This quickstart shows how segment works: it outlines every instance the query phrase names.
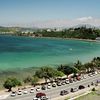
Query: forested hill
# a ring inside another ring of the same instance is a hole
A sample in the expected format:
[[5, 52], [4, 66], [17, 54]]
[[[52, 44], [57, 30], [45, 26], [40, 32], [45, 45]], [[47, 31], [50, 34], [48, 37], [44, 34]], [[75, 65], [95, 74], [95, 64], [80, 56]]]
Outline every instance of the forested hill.
[[90, 39], [94, 40], [98, 37], [100, 37], [100, 29], [94, 28], [79, 27], [75, 28], [64, 29], [60, 29], [58, 30], [57, 28], [53, 29], [48, 28], [44, 29], [27, 28], [13, 27], [0, 27], [0, 33], [3, 34], [9, 34], [7, 33], [11, 34], [10, 33], [14, 35], [23, 36], [29, 36], [40, 37], [38, 36], [45, 37], [54, 37], [67, 38], [71, 38], [86, 39]]
[[65, 29], [61, 31], [51, 31], [49, 32], [45, 30], [41, 31], [43, 32], [37, 32], [41, 34], [42, 34], [43, 37], [56, 37], [69, 38], [73, 38], [86, 39], [90, 39], [94, 40], [98, 37], [100, 37], [100, 29], [88, 28], [84, 27], [81, 27], [77, 28], [73, 28]]

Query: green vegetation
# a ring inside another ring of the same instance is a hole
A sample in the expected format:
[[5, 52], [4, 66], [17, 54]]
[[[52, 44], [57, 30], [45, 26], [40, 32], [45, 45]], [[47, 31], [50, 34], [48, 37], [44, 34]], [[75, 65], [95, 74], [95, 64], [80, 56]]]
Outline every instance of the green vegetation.
[[97, 38], [95, 37], [100, 37], [100, 30], [98, 29], [92, 28], [81, 27], [77, 28], [73, 28], [65, 29], [61, 31], [57, 31], [53, 30], [49, 32], [46, 30], [41, 31], [43, 32], [37, 32], [41, 34], [42, 34], [43, 37], [54, 37], [67, 38], [72, 38], [85, 39], [90, 39], [94, 40]]
[[96, 58], [92, 58], [94, 59], [90, 62], [83, 64], [79, 61], [77, 63], [76, 62], [74, 66], [79, 70], [85, 72], [85, 73], [94, 72], [96, 69], [100, 69], [100, 57], [94, 57]]
[[47, 83], [47, 79], [52, 80], [50, 79], [55, 78], [59, 76], [63, 76], [65, 74], [60, 71], [57, 71], [57, 70], [51, 67], [41, 67], [40, 69], [35, 72], [35, 76], [36, 76], [40, 78], [44, 78], [46, 83]]
[[75, 67], [74, 66], [72, 67], [68, 65], [60, 65], [62, 66], [58, 66], [57, 70], [59, 71], [63, 71], [62, 72], [67, 75], [74, 73], [76, 74], [76, 72], [77, 74], [79, 70]]
[[43, 37], [51, 37], [66, 38], [71, 38], [86, 39], [90, 39], [94, 40], [98, 37], [100, 37], [100, 29], [92, 28], [88, 28], [85, 26], [80, 27], [76, 28], [62, 29], [58, 31], [57, 29], [37, 29], [27, 28], [13, 27], [0, 27], [0, 32], [3, 34], [10, 34], [11, 31], [11, 35], [13, 32], [13, 35], [22, 36], [28, 36]]
[[100, 92], [99, 90], [95, 91], [94, 91], [86, 95], [80, 97], [74, 100], [100, 100], [100, 94], [96, 93], [99, 92]]
[[12, 87], [20, 86], [21, 84], [21, 82], [15, 78], [9, 78], [4, 82], [4, 87], [7, 89], [9, 90], [7, 91], [11, 91]]
[[32, 83], [30, 84], [35, 86], [39, 80], [39, 78], [37, 76], [33, 76], [33, 78], [31, 82]]

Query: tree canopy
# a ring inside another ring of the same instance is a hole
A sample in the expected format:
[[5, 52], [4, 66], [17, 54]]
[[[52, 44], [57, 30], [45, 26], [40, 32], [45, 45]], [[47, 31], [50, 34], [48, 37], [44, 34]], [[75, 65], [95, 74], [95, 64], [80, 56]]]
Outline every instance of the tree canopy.
[[7, 91], [11, 91], [12, 86], [13, 87], [20, 86], [21, 84], [21, 82], [15, 78], [9, 78], [5, 81], [4, 86], [5, 88], [9, 90]]
[[61, 71], [65, 74], [68, 75], [73, 73], [77, 73], [78, 71], [79, 70], [75, 67], [72, 67], [68, 65], [60, 65], [62, 66], [58, 66], [57, 70], [60, 71]]

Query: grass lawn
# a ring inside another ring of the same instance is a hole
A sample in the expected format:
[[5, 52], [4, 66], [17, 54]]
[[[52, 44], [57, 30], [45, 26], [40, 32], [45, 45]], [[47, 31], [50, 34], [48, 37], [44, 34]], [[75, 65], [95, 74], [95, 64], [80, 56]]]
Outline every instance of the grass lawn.
[[93, 92], [92, 92], [86, 95], [80, 97], [74, 100], [100, 100], [100, 90], [97, 91]]

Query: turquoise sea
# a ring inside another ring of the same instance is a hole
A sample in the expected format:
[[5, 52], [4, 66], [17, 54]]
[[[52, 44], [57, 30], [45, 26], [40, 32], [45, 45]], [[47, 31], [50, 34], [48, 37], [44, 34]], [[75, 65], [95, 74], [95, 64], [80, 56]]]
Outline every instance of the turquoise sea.
[[24, 37], [12, 36], [8, 36], [0, 35], [0, 70], [5, 70], [16, 69], [20, 68], [20, 69], [32, 67], [39, 67], [48, 65], [49, 66], [53, 66], [61, 64], [67, 64], [76, 62], [78, 60], [82, 61], [84, 63], [89, 61], [94, 57], [100, 56], [100, 42], [91, 42], [76, 40], [72, 40], [56, 39], [40, 38]]

